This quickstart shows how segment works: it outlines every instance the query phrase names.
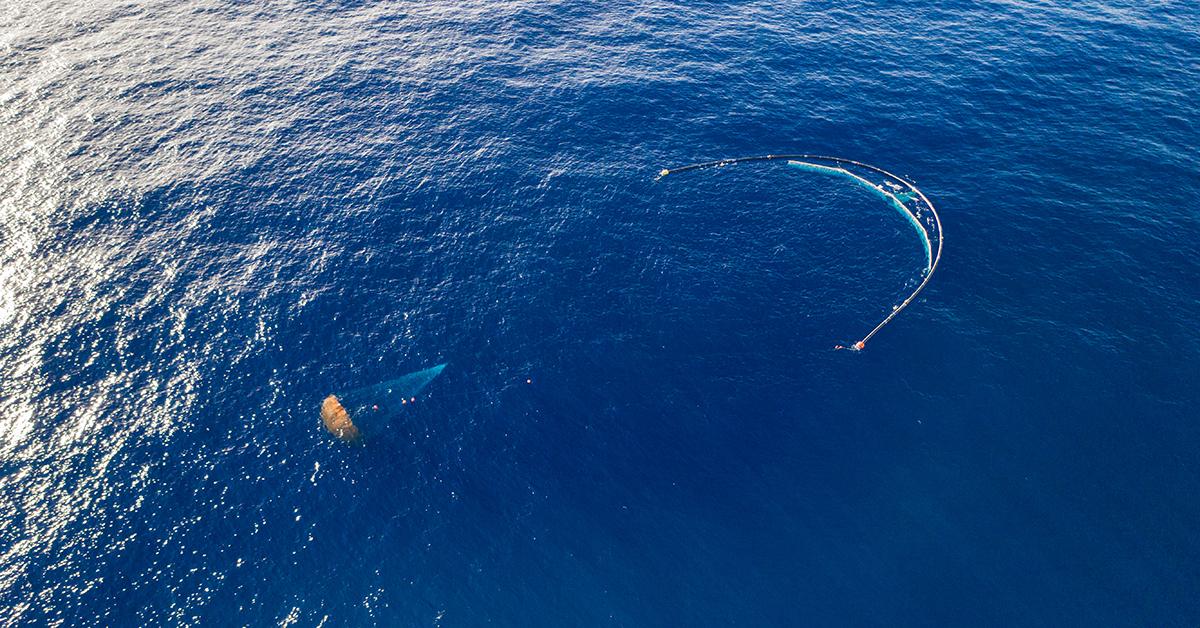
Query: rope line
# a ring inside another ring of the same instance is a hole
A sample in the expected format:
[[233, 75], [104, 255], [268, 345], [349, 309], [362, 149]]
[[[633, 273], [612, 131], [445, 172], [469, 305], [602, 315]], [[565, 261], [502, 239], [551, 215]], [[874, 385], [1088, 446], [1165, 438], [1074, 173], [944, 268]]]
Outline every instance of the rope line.
[[[924, 278], [912, 293], [898, 305], [894, 306], [890, 313], [859, 341], [849, 347], [856, 351], [863, 349], [866, 343], [911, 303], [930, 281], [940, 261], [943, 243], [942, 225], [936, 209], [923, 192], [906, 179], [875, 166], [853, 160], [823, 155], [807, 154], [771, 154], [767, 155], [733, 158], [697, 163], [660, 171], [657, 180], [672, 174], [750, 162], [785, 160], [790, 164], [811, 171], [848, 177], [880, 195], [904, 215], [921, 236], [926, 258], [926, 266], [923, 270]], [[937, 245], [934, 251], [929, 230], [921, 220], [919, 203], [915, 211], [907, 205], [913, 198], [912, 193], [928, 208], [933, 220], [927, 225], [934, 228]], [[877, 184], [852, 171], [848, 167], [869, 171], [888, 177], [884, 182], [901, 189], [894, 191], [881, 184]], [[836, 345], [834, 349], [843, 349], [842, 345]]]

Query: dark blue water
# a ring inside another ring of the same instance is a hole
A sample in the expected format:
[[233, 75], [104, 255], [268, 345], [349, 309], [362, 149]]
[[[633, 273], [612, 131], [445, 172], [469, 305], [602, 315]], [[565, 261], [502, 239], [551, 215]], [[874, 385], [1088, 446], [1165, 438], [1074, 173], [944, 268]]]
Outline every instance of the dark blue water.
[[[1187, 2], [736, 2], [102, 2], [36, 1], [0, 6], [0, 543], [2, 625], [871, 626], [1193, 626], [1200, 622], [1200, 210], [1200, 9]], [[854, 158], [911, 177], [940, 209], [946, 235], [942, 265], [921, 297], [859, 353], [830, 351], [833, 344], [858, 339], [919, 281], [924, 256], [909, 226], [874, 195], [845, 181], [771, 164], [747, 164], [654, 181], [658, 170], [710, 158], [806, 151]], [[448, 369], [384, 431], [357, 447], [336, 442], [319, 424], [321, 399], [445, 361]]]

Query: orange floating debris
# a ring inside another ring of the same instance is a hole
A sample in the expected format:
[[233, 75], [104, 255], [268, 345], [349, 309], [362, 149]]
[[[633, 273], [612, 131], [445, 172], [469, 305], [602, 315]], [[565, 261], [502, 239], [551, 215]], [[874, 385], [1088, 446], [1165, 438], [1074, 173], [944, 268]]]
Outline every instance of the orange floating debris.
[[330, 395], [322, 402], [321, 417], [327, 430], [341, 441], [348, 442], [356, 442], [360, 436], [358, 428], [353, 424], [348, 413], [335, 395]]

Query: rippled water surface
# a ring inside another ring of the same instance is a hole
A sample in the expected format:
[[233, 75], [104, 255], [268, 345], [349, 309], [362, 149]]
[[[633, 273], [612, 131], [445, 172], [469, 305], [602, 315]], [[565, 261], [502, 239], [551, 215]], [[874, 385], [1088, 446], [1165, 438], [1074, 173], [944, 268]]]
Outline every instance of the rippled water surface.
[[[27, 1], [0, 5], [0, 494], [0, 625], [143, 625], [728, 626], [854, 625], [1193, 626], [1200, 622], [1200, 337], [1200, 174], [1200, 9], [1188, 2], [469, 2]], [[924, 256], [908, 225], [873, 195], [846, 182], [773, 164], [745, 164], [655, 181], [659, 169], [725, 156], [808, 151], [854, 158], [912, 178], [940, 209], [947, 239], [942, 265], [925, 293], [859, 354], [829, 350], [857, 339], [917, 283]], [[446, 361], [445, 373], [363, 446], [344, 446], [319, 427], [322, 398]]]

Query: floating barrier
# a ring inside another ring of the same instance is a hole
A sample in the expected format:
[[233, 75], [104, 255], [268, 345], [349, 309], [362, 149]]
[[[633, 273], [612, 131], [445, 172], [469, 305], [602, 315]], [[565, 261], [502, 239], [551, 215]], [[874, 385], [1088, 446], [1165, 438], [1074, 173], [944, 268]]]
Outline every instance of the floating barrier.
[[675, 168], [661, 169], [657, 179], [680, 173], [752, 162], [785, 161], [789, 166], [812, 172], [843, 177], [871, 191], [897, 210], [909, 223], [920, 238], [925, 256], [925, 266], [921, 271], [922, 281], [910, 295], [898, 304], [892, 306], [890, 312], [860, 340], [849, 347], [835, 344], [835, 349], [862, 350], [873, 337], [911, 303], [930, 281], [940, 261], [943, 239], [941, 222], [934, 205], [915, 185], [899, 176], [877, 167], [857, 161], [828, 156], [804, 154], [779, 154], [736, 158], [698, 163]]

